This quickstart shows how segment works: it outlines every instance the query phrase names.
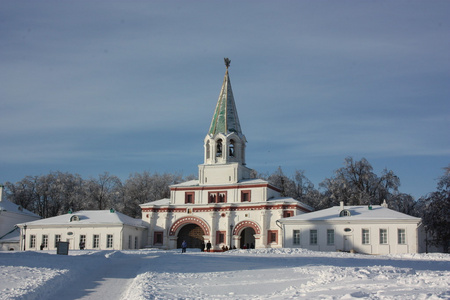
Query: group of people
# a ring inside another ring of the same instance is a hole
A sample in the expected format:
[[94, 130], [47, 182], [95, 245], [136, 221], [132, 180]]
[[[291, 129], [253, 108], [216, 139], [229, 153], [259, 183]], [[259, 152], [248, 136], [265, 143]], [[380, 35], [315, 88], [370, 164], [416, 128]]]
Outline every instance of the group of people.
[[222, 246], [222, 250], [223, 252], [233, 249], [233, 250], [237, 249], [235, 246], [228, 248], [228, 246], [224, 246], [226, 245]]
[[[210, 241], [209, 241], [205, 244], [206, 243], [202, 242], [200, 248], [202, 252], [210, 252], [212, 247], [212, 245]], [[242, 249], [253, 249], [255, 248], [253, 243], [249, 244], [249, 243], [242, 245]], [[230, 248], [224, 244], [222, 247], [222, 251], [224, 252], [229, 250], [233, 250], [237, 249], [236, 246], [230, 247]], [[186, 253], [187, 243], [184, 239], [181, 245], [182, 251], [182, 253]]]

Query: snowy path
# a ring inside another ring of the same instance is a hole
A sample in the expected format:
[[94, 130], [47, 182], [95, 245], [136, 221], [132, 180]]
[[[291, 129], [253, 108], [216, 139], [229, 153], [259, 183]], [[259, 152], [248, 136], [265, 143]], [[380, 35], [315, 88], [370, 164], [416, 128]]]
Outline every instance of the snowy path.
[[266, 249], [229, 251], [225, 253], [203, 253], [188, 249], [188, 253], [182, 254], [178, 251], [145, 250], [127, 251], [74, 251], [68, 256], [60, 256], [50, 252], [0, 253], [0, 300], [19, 299], [23, 300], [48, 299], [68, 300], [79, 299], [114, 300], [181, 299], [362, 299], [450, 299], [450, 254], [411, 254], [392, 256], [372, 256], [355, 254], [314, 252], [300, 249]]
[[[88, 272], [84, 272], [80, 277], [67, 286], [51, 296], [53, 299], [64, 300], [72, 300], [76, 299], [91, 300], [105, 299], [112, 300], [118, 300], [122, 299], [122, 295], [137, 275], [141, 265], [141, 257], [137, 255], [122, 255], [115, 252], [107, 256], [111, 262], [107, 262]], [[112, 256], [115, 256], [112, 262]]]

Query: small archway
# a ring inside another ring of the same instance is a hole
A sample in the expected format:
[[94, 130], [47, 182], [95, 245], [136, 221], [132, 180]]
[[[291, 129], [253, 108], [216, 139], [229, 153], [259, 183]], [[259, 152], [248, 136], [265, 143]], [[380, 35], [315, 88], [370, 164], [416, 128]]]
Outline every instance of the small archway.
[[222, 152], [223, 148], [222, 150], [223, 145], [221, 144], [223, 144], [222, 139], [218, 139], [220, 140], [217, 140], [216, 145], [216, 157], [222, 157]]
[[229, 143], [229, 157], [235, 157], [235, 142], [232, 138]]
[[210, 150], [211, 152], [210, 147], [210, 141], [207, 141], [206, 146], [206, 159], [210, 159]]
[[181, 248], [182, 241], [186, 241], [188, 248], [201, 248], [202, 243], [204, 243], [204, 238], [203, 240], [204, 232], [200, 226], [196, 224], [188, 224], [186, 225], [185, 225], [179, 230], [177, 238], [177, 248]]
[[255, 247], [255, 231], [253, 228], [249, 227], [248, 227], [244, 229], [243, 229], [240, 234], [240, 248], [243, 249], [243, 248], [250, 249]]
[[255, 235], [259, 235], [261, 234], [261, 230], [259, 225], [258, 224], [254, 222], [249, 220], [245, 220], [238, 223], [235, 227], [233, 231], [233, 235], [235, 236], [239, 236], [240, 241], [239, 244], [240, 248], [244, 248], [244, 244], [247, 248], [251, 248], [256, 246], [256, 240]]

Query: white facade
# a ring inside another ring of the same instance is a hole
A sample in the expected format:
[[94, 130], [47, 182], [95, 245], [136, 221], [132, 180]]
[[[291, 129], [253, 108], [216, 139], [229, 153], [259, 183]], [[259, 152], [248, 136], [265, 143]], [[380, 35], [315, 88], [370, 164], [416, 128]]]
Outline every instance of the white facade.
[[284, 247], [296, 247], [319, 251], [348, 251], [369, 254], [388, 254], [415, 253], [419, 252], [419, 242], [418, 235], [421, 219], [404, 214], [390, 209], [385, 206], [364, 206], [338, 206], [299, 216], [280, 220], [283, 230], [283, 241]]
[[3, 198], [3, 187], [4, 186], [0, 185], [0, 251], [16, 251], [20, 250], [20, 233], [16, 226], [19, 223], [34, 221], [39, 219], [41, 217]]
[[149, 225], [148, 246], [166, 249], [179, 248], [184, 239], [190, 248], [203, 248], [209, 241], [212, 245], [211, 251], [219, 251], [225, 247], [232, 248], [253, 247], [257, 248], [282, 247], [280, 236], [281, 231], [276, 221], [284, 217], [296, 215], [311, 211], [312, 208], [291, 198], [281, 198], [279, 189], [260, 179], [250, 179], [251, 169], [247, 168], [245, 150], [247, 141], [241, 130], [228, 73], [228, 64], [220, 94], [209, 130], [204, 140], [204, 163], [198, 166], [199, 172], [199, 179], [171, 186], [170, 198], [142, 204], [142, 219]]
[[105, 250], [114, 250], [139, 249], [145, 244], [146, 232], [147, 228], [143, 225], [142, 220], [134, 219], [113, 210], [101, 210], [97, 211], [81, 211], [31, 222], [19, 224], [25, 244], [21, 241], [21, 250], [41, 250], [57, 250], [57, 241], [69, 242], [69, 249], [73, 250], [79, 249], [82, 242], [84, 243], [84, 249]]

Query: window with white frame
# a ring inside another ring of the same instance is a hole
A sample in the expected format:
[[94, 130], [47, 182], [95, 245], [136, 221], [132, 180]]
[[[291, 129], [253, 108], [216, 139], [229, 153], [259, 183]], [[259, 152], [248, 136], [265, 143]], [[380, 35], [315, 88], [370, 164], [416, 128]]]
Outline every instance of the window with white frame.
[[36, 236], [34, 235], [30, 235], [29, 246], [29, 248], [35, 248], [36, 246]]
[[44, 248], [48, 248], [48, 235], [42, 235], [42, 245]]
[[313, 229], [315, 230], [310, 230], [310, 245], [317, 245], [317, 239], [318, 235], [317, 234], [317, 230]]
[[56, 233], [54, 240], [54, 247], [56, 248], [61, 239], [61, 235], [57, 234]]
[[100, 236], [98, 235], [93, 235], [93, 248], [95, 249], [99, 248]]
[[327, 245], [334, 245], [335, 233], [334, 229], [327, 229]]
[[398, 244], [406, 244], [406, 230], [404, 229], [398, 229]]
[[128, 238], [128, 249], [133, 249], [131, 248], [132, 246], [132, 235], [129, 235]]
[[106, 248], [112, 248], [113, 246], [113, 236], [112, 234], [108, 234], [107, 237], [107, 243]]
[[300, 245], [300, 230], [293, 230], [293, 244], [296, 245]]
[[370, 244], [370, 233], [369, 229], [362, 229], [362, 244]]
[[380, 229], [379, 232], [380, 239], [379, 242], [381, 244], [388, 244], [388, 233], [387, 229]]

